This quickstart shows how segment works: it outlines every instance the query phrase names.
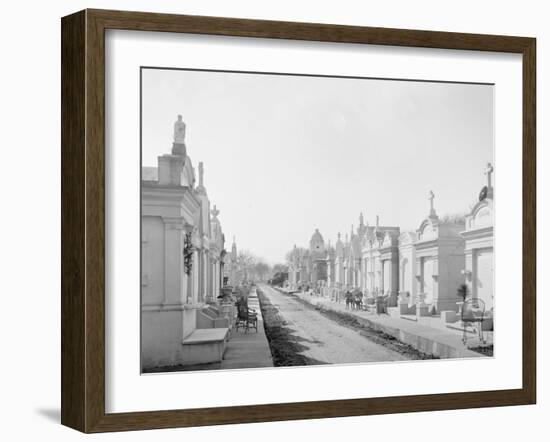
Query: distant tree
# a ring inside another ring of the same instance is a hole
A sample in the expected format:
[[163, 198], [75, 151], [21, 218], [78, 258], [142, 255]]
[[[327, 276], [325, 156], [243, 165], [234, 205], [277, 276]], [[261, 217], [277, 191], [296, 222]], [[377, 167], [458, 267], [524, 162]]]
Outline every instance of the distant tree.
[[281, 272], [276, 272], [272, 278], [271, 277], [270, 283], [275, 286], [282, 286], [284, 283], [288, 278], [288, 272], [280, 271]]
[[454, 224], [458, 224], [466, 222], [465, 221], [465, 216], [466, 215], [458, 213], [460, 214], [448, 214], [441, 217], [440, 220], [442, 222]]
[[288, 265], [278, 263], [272, 266], [271, 272], [274, 276], [277, 272], [278, 273], [284, 272], [282, 273], [288, 272]]
[[305, 248], [301, 247], [296, 247], [289, 251], [285, 256], [286, 261], [289, 265], [290, 264], [294, 261], [296, 254], [298, 257], [305, 256], [309, 253], [309, 250]]
[[239, 280], [244, 281], [266, 281], [270, 275], [271, 269], [264, 259], [257, 256], [247, 250], [240, 250], [237, 256], [237, 264], [239, 275]]
[[253, 269], [254, 273], [258, 280], [262, 281], [266, 280], [269, 273], [270, 269], [269, 265], [262, 261], [258, 261], [254, 264]]
[[248, 281], [252, 276], [253, 271], [252, 270], [255, 263], [255, 257], [252, 253], [247, 250], [239, 250], [237, 257], [237, 271], [239, 275], [239, 280], [244, 281]]

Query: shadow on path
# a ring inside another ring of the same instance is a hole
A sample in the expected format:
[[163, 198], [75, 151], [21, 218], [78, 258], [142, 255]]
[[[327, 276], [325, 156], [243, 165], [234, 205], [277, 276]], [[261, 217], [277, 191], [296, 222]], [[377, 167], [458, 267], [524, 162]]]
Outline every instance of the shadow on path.
[[295, 334], [293, 330], [279, 313], [279, 310], [274, 306], [263, 292], [258, 287], [257, 291], [264, 322], [264, 328], [270, 347], [274, 366], [279, 367], [297, 366], [318, 365], [326, 365], [327, 363], [304, 355], [303, 352], [310, 348], [303, 343], [308, 343], [319, 344], [319, 342], [306, 339]]

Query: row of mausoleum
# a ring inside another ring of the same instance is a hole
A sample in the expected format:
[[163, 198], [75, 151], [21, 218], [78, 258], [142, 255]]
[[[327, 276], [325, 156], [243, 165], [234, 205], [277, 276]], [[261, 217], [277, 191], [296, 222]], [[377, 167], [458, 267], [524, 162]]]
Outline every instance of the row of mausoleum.
[[326, 244], [319, 230], [315, 231], [306, 250], [295, 245], [288, 257], [290, 289], [307, 289], [341, 300], [343, 291], [360, 290], [365, 298], [386, 297], [389, 306], [395, 307], [399, 305], [401, 313], [423, 315], [438, 314], [443, 311], [457, 311], [459, 307], [457, 291], [464, 283], [468, 289], [468, 295], [483, 300], [487, 314], [493, 311], [494, 304], [493, 281], [493, 204], [494, 190], [492, 180], [493, 167], [488, 163], [485, 173], [488, 179], [471, 211], [463, 216], [438, 217], [434, 205], [435, 193], [429, 192], [429, 212], [415, 231], [401, 231], [399, 227], [382, 225], [377, 215], [375, 225], [365, 224], [363, 214], [360, 214], [358, 228], [351, 227], [350, 233], [343, 240], [339, 232], [335, 245]]
[[229, 336], [230, 316], [219, 303], [218, 298], [223, 282], [224, 268], [224, 236], [218, 216], [220, 211], [211, 204], [204, 182], [204, 170], [202, 162], [198, 166], [198, 178], [185, 144], [186, 126], [179, 115], [174, 125], [174, 140], [171, 152], [158, 157], [157, 167], [142, 167], [141, 195], [141, 314], [142, 370], [147, 371], [161, 367], [207, 363], [221, 360]]

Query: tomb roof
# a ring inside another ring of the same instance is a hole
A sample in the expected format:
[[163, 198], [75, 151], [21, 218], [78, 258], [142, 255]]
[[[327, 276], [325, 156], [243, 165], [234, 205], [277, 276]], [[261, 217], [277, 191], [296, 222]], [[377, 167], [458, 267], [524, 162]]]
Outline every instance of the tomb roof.
[[158, 181], [158, 168], [156, 167], [155, 167], [146, 166], [142, 167], [142, 181]]

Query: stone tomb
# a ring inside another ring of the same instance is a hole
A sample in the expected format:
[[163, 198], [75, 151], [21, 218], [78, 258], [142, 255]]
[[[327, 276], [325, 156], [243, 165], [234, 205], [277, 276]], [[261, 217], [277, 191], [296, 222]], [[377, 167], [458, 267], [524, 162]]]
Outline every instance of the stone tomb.
[[457, 289], [463, 282], [462, 272], [464, 268], [464, 240], [460, 234], [464, 229], [464, 222], [459, 219], [440, 220], [435, 211], [433, 204], [434, 195], [431, 191], [429, 195], [430, 205], [430, 211], [428, 217], [423, 220], [417, 232], [417, 240], [414, 245], [416, 277], [417, 281], [417, 304], [416, 309], [417, 315], [426, 316], [432, 314], [437, 314], [445, 310], [457, 311]]
[[417, 237], [416, 232], [405, 232], [400, 235], [399, 242], [399, 287], [400, 289], [399, 296], [400, 314], [414, 314], [416, 309], [417, 293], [416, 263], [415, 244]]
[[220, 361], [228, 337], [227, 318], [219, 320], [218, 315], [207, 303], [215, 303], [221, 286], [222, 270], [223, 233], [219, 224], [217, 208], [210, 210], [210, 202], [203, 184], [203, 166], [199, 167], [199, 185], [195, 186], [195, 172], [184, 143], [185, 125], [180, 116], [174, 126], [174, 141], [171, 153], [159, 156], [156, 168], [143, 168], [141, 187], [141, 316], [142, 320], [141, 333], [142, 368], [146, 371], [158, 367]]
[[494, 192], [491, 179], [493, 168], [489, 162], [486, 171], [488, 183], [480, 193], [479, 200], [466, 217], [465, 229], [460, 233], [465, 241], [465, 268], [464, 273], [469, 295], [484, 300], [486, 311], [491, 312], [494, 306], [493, 277], [494, 279], [493, 260], [493, 196]]
[[399, 253], [398, 248], [399, 228], [388, 228], [385, 232], [384, 237], [379, 248], [379, 254], [381, 274], [381, 289], [383, 294], [389, 296], [388, 305], [391, 307], [397, 306], [398, 293], [399, 289]]

